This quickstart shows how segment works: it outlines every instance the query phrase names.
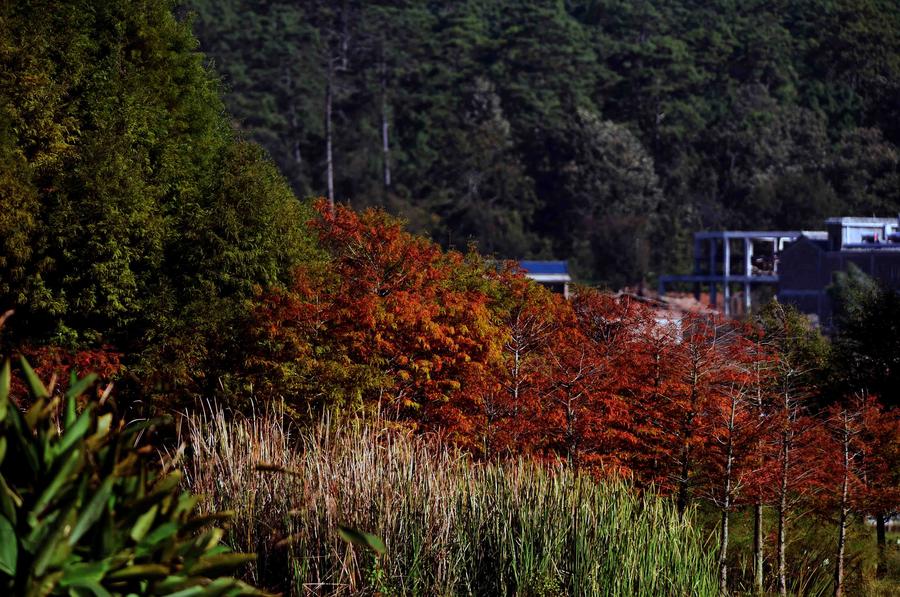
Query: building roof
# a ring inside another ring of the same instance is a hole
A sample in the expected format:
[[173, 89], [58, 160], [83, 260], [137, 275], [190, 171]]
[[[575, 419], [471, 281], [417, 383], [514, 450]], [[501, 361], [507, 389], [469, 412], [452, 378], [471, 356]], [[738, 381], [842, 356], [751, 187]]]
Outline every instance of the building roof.
[[800, 236], [814, 237], [819, 236], [823, 238], [827, 237], [827, 231], [795, 230], [791, 231], [785, 230], [756, 231], [748, 230], [718, 230], [716, 231], [701, 231], [694, 234], [695, 239], [752, 239], [756, 240], [788, 238], [796, 238]]
[[539, 282], [571, 282], [571, 277], [569, 273], [567, 261], [546, 261], [524, 260], [519, 262], [519, 266], [524, 270], [527, 277]]
[[839, 224], [843, 226], [876, 226], [896, 224], [898, 223], [898, 217], [851, 217], [845, 216], [843, 217], [831, 217], [826, 220], [826, 224]]
[[539, 274], [568, 274], [568, 268], [567, 261], [544, 261], [524, 260], [519, 262], [520, 267], [528, 273]]

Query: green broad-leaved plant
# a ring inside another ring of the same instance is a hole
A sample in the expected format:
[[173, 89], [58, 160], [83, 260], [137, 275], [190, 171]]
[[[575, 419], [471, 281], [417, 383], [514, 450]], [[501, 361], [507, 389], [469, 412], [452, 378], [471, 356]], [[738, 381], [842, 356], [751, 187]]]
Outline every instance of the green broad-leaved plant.
[[0, 371], [0, 594], [31, 596], [61, 595], [80, 596], [144, 595], [207, 596], [265, 595], [261, 592], [229, 575], [256, 557], [252, 554], [234, 553], [222, 544], [223, 530], [212, 525], [228, 521], [230, 512], [201, 516], [197, 510], [198, 498], [180, 489], [182, 477], [180, 471], [162, 471], [152, 462], [154, 451], [139, 446], [140, 432], [160, 421], [148, 421], [133, 425], [114, 425], [112, 414], [99, 414], [96, 399], [79, 412], [76, 407], [81, 396], [94, 385], [95, 375], [77, 379], [74, 374], [66, 394], [53, 396], [23, 358], [21, 367], [30, 395], [28, 410], [22, 413], [10, 399], [11, 367], [7, 360]]

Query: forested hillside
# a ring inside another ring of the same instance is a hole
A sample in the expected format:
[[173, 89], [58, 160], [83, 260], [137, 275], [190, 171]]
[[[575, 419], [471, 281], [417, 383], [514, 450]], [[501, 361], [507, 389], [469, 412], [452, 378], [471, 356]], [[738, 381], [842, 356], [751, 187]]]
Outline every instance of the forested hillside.
[[290, 1], [190, 0], [184, 10], [195, 11], [195, 31], [229, 91], [225, 101], [242, 128], [268, 149], [299, 195], [328, 195], [330, 161], [335, 198], [357, 207], [381, 204], [445, 245], [463, 246], [474, 239], [482, 251], [505, 257], [555, 257], [573, 259], [581, 278], [618, 285], [686, 267], [691, 232], [710, 227], [820, 227], [822, 217], [841, 214], [890, 215], [900, 209], [900, 5], [892, 0], [735, 1], [731, 0], [473, 0], [454, 2], [399, 0]]

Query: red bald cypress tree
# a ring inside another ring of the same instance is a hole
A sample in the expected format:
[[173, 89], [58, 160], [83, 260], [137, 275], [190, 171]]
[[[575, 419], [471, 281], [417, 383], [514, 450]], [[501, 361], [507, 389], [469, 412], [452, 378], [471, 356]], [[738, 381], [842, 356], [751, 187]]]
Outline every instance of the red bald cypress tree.
[[877, 577], [883, 576], [887, 570], [886, 545], [886, 520], [900, 512], [900, 409], [886, 409], [876, 398], [870, 397], [862, 403], [860, 412], [861, 422], [860, 447], [862, 452], [864, 486], [859, 506], [861, 511], [868, 513], [875, 519], [878, 554]]
[[485, 456], [511, 455], [523, 450], [530, 450], [542, 433], [536, 426], [522, 423], [533, 420], [539, 414], [541, 387], [552, 339], [555, 335], [558, 327], [571, 313], [570, 307], [561, 296], [553, 294], [543, 287], [526, 278], [514, 263], [506, 263], [494, 274], [498, 293], [491, 306], [497, 328], [502, 337], [501, 353], [494, 374], [495, 384], [482, 384], [471, 391], [481, 391], [479, 402], [483, 428], [482, 441]]
[[356, 402], [371, 406], [381, 404], [383, 411], [431, 426], [447, 428], [455, 438], [471, 439], [474, 405], [465, 396], [477, 394], [480, 384], [495, 383], [486, 372], [499, 357], [501, 335], [494, 325], [489, 309], [488, 276], [483, 263], [456, 252], [444, 252], [430, 240], [405, 232], [401, 222], [375, 209], [358, 214], [343, 206], [336, 206], [333, 215], [325, 202], [318, 203], [319, 215], [312, 223], [325, 256], [325, 265], [315, 270], [298, 270], [291, 289], [262, 297], [251, 332], [257, 352], [258, 379], [274, 374], [284, 380], [284, 368], [290, 369], [297, 382], [291, 386], [297, 391], [313, 387], [328, 387], [325, 404]]

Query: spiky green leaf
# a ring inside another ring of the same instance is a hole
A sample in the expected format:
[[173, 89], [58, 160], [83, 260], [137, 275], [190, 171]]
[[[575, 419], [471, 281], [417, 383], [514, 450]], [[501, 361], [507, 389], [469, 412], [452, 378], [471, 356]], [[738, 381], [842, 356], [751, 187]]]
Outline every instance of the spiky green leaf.
[[193, 575], [209, 577], [231, 572], [244, 565], [256, 561], [256, 554], [236, 553], [229, 553], [208, 557], [201, 557], [193, 566], [188, 569], [188, 573]]
[[149, 580], [163, 578], [169, 575], [169, 567], [159, 564], [140, 564], [126, 567], [112, 572], [107, 575], [107, 578], [112, 581], [137, 580]]
[[93, 405], [88, 405], [85, 409], [70, 426], [66, 429], [55, 450], [55, 454], [63, 454], [78, 441], [82, 439], [89, 429], [93, 419], [92, 415]]
[[106, 560], [102, 560], [95, 562], [89, 562], [74, 564], [69, 566], [64, 570], [64, 574], [60, 581], [60, 586], [65, 587], [82, 587], [91, 589], [96, 591], [95, 587], [102, 581], [105, 575], [110, 568], [110, 563]]
[[96, 382], [98, 376], [92, 373], [79, 380], [70, 386], [66, 393], [66, 398], [75, 399]]
[[50, 397], [49, 391], [37, 375], [36, 373], [25, 358], [21, 356], [20, 360], [20, 364], [25, 375], [27, 384], [30, 392], [36, 399], [46, 399]]
[[158, 509], [158, 505], [154, 505], [138, 518], [130, 533], [131, 538], [136, 542], [140, 542], [146, 535], [152, 526], [157, 514]]
[[0, 422], [5, 420], [9, 398], [11, 375], [10, 361], [6, 359], [0, 373]]
[[381, 555], [386, 552], [386, 548], [382, 540], [375, 535], [357, 530], [340, 524], [338, 528], [338, 533], [341, 538], [346, 541], [353, 544], [370, 549]]
[[101, 484], [97, 491], [85, 507], [80, 516], [68, 540], [69, 545], [75, 545], [84, 533], [98, 520], [107, 504], [110, 497], [115, 479], [114, 477], [107, 477]]
[[29, 520], [34, 520], [40, 515], [46, 506], [59, 497], [58, 493], [64, 484], [68, 481], [75, 471], [79, 463], [82, 454], [77, 450], [74, 450], [62, 464], [52, 480], [39, 497], [29, 514]]
[[17, 568], [18, 544], [15, 531], [9, 520], [4, 516], [0, 516], [0, 571], [10, 576], [15, 576]]

